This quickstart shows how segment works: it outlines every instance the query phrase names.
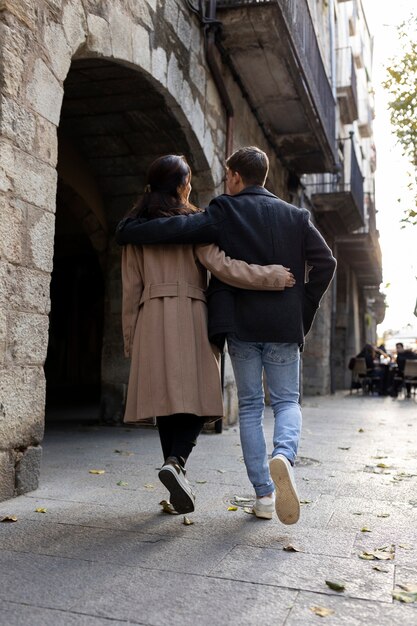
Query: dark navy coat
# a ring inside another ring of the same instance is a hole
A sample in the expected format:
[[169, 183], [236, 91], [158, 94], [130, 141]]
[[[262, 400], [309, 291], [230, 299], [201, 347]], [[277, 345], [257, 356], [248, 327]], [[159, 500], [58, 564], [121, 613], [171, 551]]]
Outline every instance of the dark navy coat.
[[326, 242], [310, 220], [308, 210], [290, 205], [260, 186], [249, 186], [236, 195], [221, 195], [213, 200], [205, 212], [144, 221], [127, 217], [118, 224], [115, 238], [119, 244], [186, 243], [215, 243], [231, 257], [258, 264], [281, 264], [290, 269], [296, 278], [296, 285], [283, 291], [269, 292], [245, 290], [231, 287], [212, 276], [207, 293], [209, 316], [208, 332], [211, 341], [221, 346], [227, 333], [235, 333], [242, 341], [275, 342], [293, 342], [303, 344], [305, 336], [310, 329], [321, 299], [328, 287], [335, 271], [336, 262]]

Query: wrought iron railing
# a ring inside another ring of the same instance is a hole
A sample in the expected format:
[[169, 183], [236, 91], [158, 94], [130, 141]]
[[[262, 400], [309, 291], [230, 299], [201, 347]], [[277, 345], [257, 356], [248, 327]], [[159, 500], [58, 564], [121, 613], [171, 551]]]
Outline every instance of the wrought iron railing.
[[353, 143], [353, 138], [348, 138], [345, 140], [344, 153], [344, 162], [341, 166], [341, 171], [337, 174], [318, 174], [314, 176], [314, 182], [307, 182], [305, 185], [311, 195], [315, 195], [338, 194], [342, 193], [350, 195], [359, 213], [363, 223], [365, 223], [364, 199], [364, 182], [361, 170], [356, 155]]
[[304, 75], [306, 84], [316, 108], [324, 133], [335, 157], [336, 150], [335, 131], [335, 116], [336, 106], [331, 86], [324, 66], [307, 0], [217, 0], [218, 9], [235, 8], [250, 6], [259, 7], [267, 5], [275, 5], [279, 10], [286, 27], [290, 40], [293, 44], [294, 52]]

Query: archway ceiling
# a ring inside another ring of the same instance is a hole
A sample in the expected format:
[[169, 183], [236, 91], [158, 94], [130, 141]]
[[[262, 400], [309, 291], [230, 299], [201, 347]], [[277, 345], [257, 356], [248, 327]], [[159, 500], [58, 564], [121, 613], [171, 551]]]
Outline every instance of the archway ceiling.
[[151, 161], [158, 156], [172, 152], [186, 155], [193, 168], [193, 159], [183, 130], [170, 111], [163, 97], [144, 75], [124, 66], [111, 62], [94, 59], [74, 61], [66, 79], [64, 97], [61, 114], [60, 131], [66, 135], [87, 161], [99, 187], [107, 200], [123, 196], [131, 196], [141, 192], [146, 171]]

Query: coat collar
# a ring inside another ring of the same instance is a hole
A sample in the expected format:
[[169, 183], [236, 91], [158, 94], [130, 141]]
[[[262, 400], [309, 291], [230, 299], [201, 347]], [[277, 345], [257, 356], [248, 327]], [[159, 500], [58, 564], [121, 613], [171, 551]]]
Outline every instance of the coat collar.
[[260, 186], [249, 186], [245, 188], [240, 192], [234, 196], [231, 197], [235, 197], [245, 195], [262, 195], [270, 197], [277, 198], [277, 196], [276, 196], [270, 192], [264, 187]]

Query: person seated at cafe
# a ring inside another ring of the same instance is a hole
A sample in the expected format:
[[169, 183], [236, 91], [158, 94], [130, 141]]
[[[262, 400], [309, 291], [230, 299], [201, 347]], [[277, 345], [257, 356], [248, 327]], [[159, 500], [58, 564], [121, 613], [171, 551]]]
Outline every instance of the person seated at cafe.
[[384, 388], [384, 369], [381, 365], [379, 359], [380, 355], [384, 353], [378, 348], [370, 344], [366, 344], [363, 348], [356, 356], [356, 358], [364, 358], [366, 363], [367, 375], [371, 380], [371, 390], [375, 387], [379, 395], [383, 395], [387, 392]]
[[[408, 348], [404, 348], [404, 344], [401, 342], [396, 343], [396, 350], [397, 354], [396, 361], [398, 369], [396, 377], [394, 381], [393, 389], [392, 394], [394, 397], [398, 397], [398, 392], [401, 387], [403, 383], [405, 364], [406, 360], [417, 360], [417, 353], [412, 350]], [[406, 397], [409, 398], [411, 397], [411, 384], [406, 382]]]

